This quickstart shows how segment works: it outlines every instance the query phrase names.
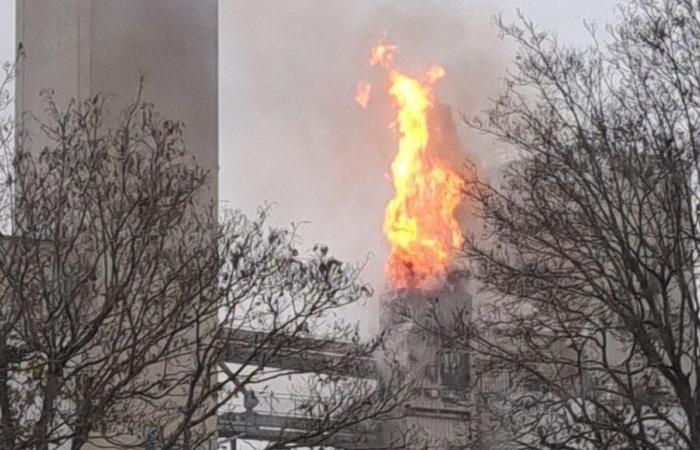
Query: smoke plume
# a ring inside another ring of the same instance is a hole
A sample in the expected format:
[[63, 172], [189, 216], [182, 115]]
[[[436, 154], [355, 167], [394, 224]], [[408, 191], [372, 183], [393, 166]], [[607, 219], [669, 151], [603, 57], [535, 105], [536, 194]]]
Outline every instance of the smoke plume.
[[[251, 210], [264, 202], [273, 202], [273, 220], [280, 225], [302, 221], [301, 236], [309, 247], [316, 242], [327, 242], [336, 255], [348, 261], [363, 262], [370, 256], [363, 275], [379, 295], [385, 289], [384, 266], [389, 248], [382, 236], [382, 222], [386, 204], [393, 191], [387, 176], [396, 148], [396, 135], [389, 127], [392, 117], [390, 101], [384, 92], [384, 72], [368, 66], [368, 49], [385, 33], [388, 40], [398, 45], [397, 64], [408, 73], [424, 73], [430, 65], [440, 64], [448, 73], [436, 89], [439, 102], [449, 105], [455, 114], [475, 115], [488, 105], [488, 99], [498, 93], [510, 52], [500, 40], [487, 11], [467, 2], [436, 2], [428, 5], [423, 0], [394, 2], [264, 1], [252, 2], [221, 2], [221, 170], [220, 193], [233, 206]], [[458, 133], [465, 153], [487, 175], [500, 165], [500, 157], [489, 140], [464, 127], [456, 116]], [[372, 301], [347, 313], [348, 318], [360, 320], [365, 331], [377, 330], [378, 302]], [[372, 99], [367, 111], [358, 106], [353, 97], [359, 80], [373, 84]]]

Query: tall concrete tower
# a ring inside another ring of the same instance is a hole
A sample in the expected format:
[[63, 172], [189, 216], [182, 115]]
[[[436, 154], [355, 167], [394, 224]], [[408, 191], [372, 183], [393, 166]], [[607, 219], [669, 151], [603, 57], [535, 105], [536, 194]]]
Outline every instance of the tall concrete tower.
[[431, 291], [408, 289], [390, 291], [382, 297], [382, 320], [384, 329], [388, 330], [390, 343], [403, 366], [418, 382], [417, 394], [403, 409], [404, 418], [396, 424], [395, 429], [386, 431], [406, 436], [414, 442], [409, 442], [409, 448], [440, 450], [463, 449], [470, 439], [470, 430], [473, 425], [473, 412], [469, 404], [469, 356], [466, 352], [453, 348], [439, 336], [438, 328], [455, 326], [468, 322], [472, 299], [466, 273], [454, 270], [443, 285]]
[[[43, 109], [40, 91], [51, 88], [59, 102], [72, 98], [83, 98], [99, 93], [108, 96], [110, 110], [114, 113], [135, 100], [140, 78], [144, 78], [144, 99], [154, 103], [159, 112], [186, 124], [184, 137], [188, 147], [202, 166], [216, 171], [218, 156], [218, 0], [16, 0], [17, 42], [24, 56], [19, 62], [16, 89], [17, 118], [27, 111], [38, 115]], [[217, 201], [217, 177], [213, 176], [211, 190], [212, 194]]]
[[[136, 100], [140, 81], [143, 77], [143, 100], [152, 103], [160, 114], [186, 124], [183, 136], [186, 146], [201, 167], [211, 170], [210, 186], [203, 201], [218, 201], [218, 0], [16, 0], [17, 43], [20, 48], [16, 84], [16, 110], [19, 121], [27, 112], [41, 117], [45, 108], [40, 92], [51, 89], [60, 107], [71, 98], [85, 99], [99, 93], [107, 97], [108, 119]], [[109, 448], [96, 437], [97, 448]], [[209, 429], [216, 426], [215, 419], [204, 425]]]

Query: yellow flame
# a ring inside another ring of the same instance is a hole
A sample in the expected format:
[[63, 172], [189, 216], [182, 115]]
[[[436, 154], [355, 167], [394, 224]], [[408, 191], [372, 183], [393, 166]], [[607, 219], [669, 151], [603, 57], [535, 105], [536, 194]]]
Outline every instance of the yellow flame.
[[393, 57], [397, 47], [381, 43], [372, 49], [370, 60], [371, 65], [381, 64], [387, 71], [389, 79], [389, 93], [396, 111], [396, 122], [399, 134], [398, 151], [391, 167], [392, 177], [395, 193], [385, 210], [384, 232], [391, 245], [391, 254], [386, 268], [388, 280], [393, 288], [427, 288], [446, 273], [451, 264], [453, 254], [463, 243], [462, 231], [454, 214], [462, 199], [463, 180], [443, 159], [429, 151], [430, 133], [428, 118], [434, 105], [433, 85], [445, 75], [445, 69], [439, 66], [432, 66], [422, 80], [412, 77], [393, 68]]
[[379, 43], [372, 48], [369, 61], [370, 65], [373, 66], [379, 64], [386, 68], [390, 67], [392, 63], [395, 52], [399, 49], [394, 45], [387, 45], [380, 41]]
[[366, 109], [370, 98], [371, 88], [371, 84], [365, 82], [361, 82], [357, 84], [355, 100], [362, 108]]

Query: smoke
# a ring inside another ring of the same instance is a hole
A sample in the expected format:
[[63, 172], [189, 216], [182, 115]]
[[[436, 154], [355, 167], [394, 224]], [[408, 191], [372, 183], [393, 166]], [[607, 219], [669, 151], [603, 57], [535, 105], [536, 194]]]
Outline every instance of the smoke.
[[[220, 195], [232, 205], [250, 211], [265, 202], [272, 202], [274, 223], [305, 222], [300, 231], [304, 246], [325, 242], [339, 258], [365, 264], [364, 278], [375, 287], [377, 297], [385, 289], [384, 268], [389, 248], [381, 233], [384, 209], [393, 192], [387, 175], [395, 151], [396, 139], [389, 127], [393, 115], [386, 93], [382, 68], [370, 68], [367, 62], [370, 48], [386, 33], [386, 41], [400, 47], [394, 63], [403, 71], [422, 75], [434, 63], [446, 68], [447, 76], [435, 87], [439, 101], [452, 107], [464, 155], [477, 164], [482, 175], [489, 177], [496, 173], [504, 158], [503, 151], [488, 138], [465, 127], [459, 119], [460, 112], [470, 117], [482, 111], [502, 88], [501, 80], [513, 55], [508, 42], [500, 40], [491, 17], [502, 11], [512, 21], [516, 7], [521, 6], [538, 22], [554, 24], [568, 39], [586, 37], [580, 22], [593, 8], [599, 15], [610, 15], [614, 5], [606, 0], [600, 0], [593, 6], [586, 2], [569, 2], [558, 12], [553, 3], [524, 0], [475, 1], [448, 1], [408, 0], [394, 1], [263, 0], [252, 2], [220, 2], [220, 143]], [[346, 317], [360, 321], [365, 333], [378, 330], [378, 300], [347, 312]], [[372, 82], [372, 97], [367, 111], [358, 106], [353, 99], [358, 82]]]
[[[448, 76], [436, 88], [439, 101], [449, 104], [454, 111], [472, 116], [487, 106], [489, 98], [497, 94], [510, 54], [498, 37], [486, 10], [456, 2], [437, 2], [428, 7], [425, 1], [379, 2], [280, 1], [270, 0], [255, 2], [220, 2], [221, 171], [220, 194], [233, 206], [251, 210], [265, 202], [273, 202], [273, 218], [276, 223], [305, 222], [300, 231], [304, 246], [323, 241], [343, 260], [365, 263], [364, 278], [374, 286], [377, 296], [385, 289], [384, 266], [389, 249], [381, 234], [384, 209], [393, 189], [386, 175], [395, 152], [395, 136], [388, 126], [393, 118], [389, 100], [384, 91], [384, 71], [369, 67], [367, 60], [370, 48], [386, 32], [386, 40], [399, 46], [395, 64], [408, 73], [423, 74], [432, 63], [444, 66]], [[464, 153], [488, 172], [500, 164], [492, 143], [458, 123]], [[360, 320], [364, 331], [373, 332], [378, 328], [378, 301], [347, 311], [347, 318]], [[357, 82], [368, 81], [374, 85], [368, 110], [361, 109], [353, 99]]]

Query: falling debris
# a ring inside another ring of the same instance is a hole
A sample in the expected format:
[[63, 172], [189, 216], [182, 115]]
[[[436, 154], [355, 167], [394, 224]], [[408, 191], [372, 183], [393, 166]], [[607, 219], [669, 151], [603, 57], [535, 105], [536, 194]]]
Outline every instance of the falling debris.
[[357, 86], [355, 97], [355, 101], [363, 108], [366, 109], [369, 101], [372, 87], [370, 83], [364, 82], [360, 82]]

